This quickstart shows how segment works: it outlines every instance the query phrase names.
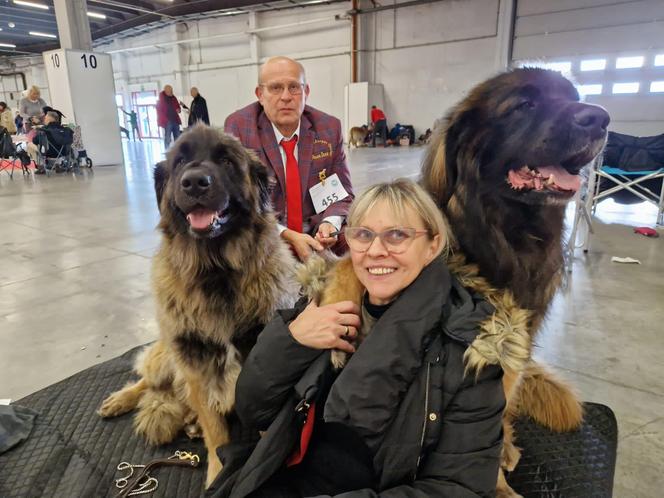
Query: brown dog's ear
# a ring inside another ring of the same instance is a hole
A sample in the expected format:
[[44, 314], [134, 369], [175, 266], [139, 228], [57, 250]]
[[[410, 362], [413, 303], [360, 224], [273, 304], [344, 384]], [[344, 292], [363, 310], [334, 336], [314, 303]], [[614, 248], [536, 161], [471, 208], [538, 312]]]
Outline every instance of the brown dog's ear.
[[421, 181], [422, 185], [433, 197], [439, 207], [443, 207], [447, 202], [449, 196], [448, 191], [454, 183], [454, 179], [449, 177], [447, 169], [446, 158], [446, 127], [440, 125], [434, 132], [426, 153], [423, 163]]
[[265, 166], [252, 151], [247, 151], [249, 154], [249, 173], [252, 181], [258, 189], [259, 195], [259, 206], [262, 213], [270, 209], [271, 202], [269, 188], [269, 175], [268, 170]]
[[156, 196], [158, 208], [160, 208], [160, 206], [166, 181], [168, 176], [165, 167], [165, 161], [156, 164], [153, 172], [154, 180], [154, 185]]

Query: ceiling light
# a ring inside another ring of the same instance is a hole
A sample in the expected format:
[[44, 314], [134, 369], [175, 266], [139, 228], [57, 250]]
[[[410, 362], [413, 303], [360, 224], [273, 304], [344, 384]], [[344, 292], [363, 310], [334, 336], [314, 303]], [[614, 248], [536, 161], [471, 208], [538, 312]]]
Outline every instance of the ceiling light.
[[17, 0], [13, 0], [14, 4], [28, 7], [37, 8], [45, 10], [49, 10], [49, 9], [48, 5], [33, 2], [29, 1]]
[[12, 44], [4, 43], [0, 43], [0, 47], [11, 48], [16, 48], [16, 45]]
[[45, 33], [33, 31], [31, 31], [30, 30], [29, 35], [33, 36], [51, 38], [57, 38], [57, 36], [52, 34]]
[[232, 10], [232, 11], [221, 12], [220, 16], [224, 16], [241, 14], [245, 13], [244, 11], [236, 10]]
[[88, 11], [87, 14], [89, 17], [101, 19], [106, 19], [106, 15], [100, 13], [92, 12]]
[[9, 22], [8, 25], [11, 28], [15, 28], [15, 23], [11, 22]]

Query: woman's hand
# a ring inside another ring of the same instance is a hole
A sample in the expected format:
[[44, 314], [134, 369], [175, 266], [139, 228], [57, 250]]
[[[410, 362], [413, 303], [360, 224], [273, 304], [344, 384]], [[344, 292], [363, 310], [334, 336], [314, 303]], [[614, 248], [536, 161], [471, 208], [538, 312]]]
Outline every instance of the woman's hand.
[[352, 354], [356, 349], [347, 341], [357, 337], [357, 331], [360, 326], [359, 307], [351, 301], [343, 301], [319, 307], [312, 301], [304, 310], [289, 326], [289, 330], [294, 339], [302, 345], [315, 349], [338, 349]]

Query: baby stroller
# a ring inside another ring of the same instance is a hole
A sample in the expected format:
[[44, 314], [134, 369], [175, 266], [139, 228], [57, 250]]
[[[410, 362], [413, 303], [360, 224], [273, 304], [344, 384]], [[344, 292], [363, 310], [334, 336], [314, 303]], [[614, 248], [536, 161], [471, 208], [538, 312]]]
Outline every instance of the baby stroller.
[[51, 171], [60, 172], [70, 171], [78, 166], [77, 157], [72, 148], [74, 132], [69, 128], [62, 126], [39, 129], [36, 138], [39, 155], [37, 163], [38, 171], [44, 172], [48, 175]]
[[23, 174], [29, 174], [28, 166], [31, 161], [27, 153], [23, 150], [18, 150], [14, 144], [10, 135], [6, 128], [0, 126], [0, 171], [5, 170], [13, 180], [13, 171], [17, 162], [20, 162]]

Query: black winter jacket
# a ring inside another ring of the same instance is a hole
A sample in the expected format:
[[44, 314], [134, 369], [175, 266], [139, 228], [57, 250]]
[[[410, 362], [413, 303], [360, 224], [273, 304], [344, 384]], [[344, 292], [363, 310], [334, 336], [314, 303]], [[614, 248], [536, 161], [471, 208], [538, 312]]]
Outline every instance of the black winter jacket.
[[[463, 353], [478, 335], [477, 324], [492, 313], [493, 308], [478, 296], [469, 294], [451, 275], [440, 259], [430, 264], [377, 321], [371, 332], [334, 382], [324, 409], [325, 422], [341, 422], [356, 431], [372, 451], [377, 482], [374, 489], [362, 489], [341, 494], [337, 498], [368, 498], [481, 497], [494, 495], [502, 440], [502, 414], [505, 404], [502, 386], [502, 369], [491, 364], [478, 374], [464, 375]], [[281, 469], [298, 441], [302, 422], [302, 408], [315, 398], [323, 376], [330, 367], [330, 352], [311, 349], [297, 343], [288, 332], [288, 324], [302, 309], [281, 312], [261, 333], [241, 372], [236, 388], [236, 411], [243, 423], [266, 432], [254, 448], [241, 448], [232, 444], [218, 450], [225, 467], [207, 496], [241, 498], [250, 494]]]
[[201, 121], [208, 125], [210, 124], [209, 116], [206, 101], [202, 96], [198, 95], [192, 100], [190, 107], [190, 111], [188, 119], [188, 126], [193, 126], [196, 122]]

